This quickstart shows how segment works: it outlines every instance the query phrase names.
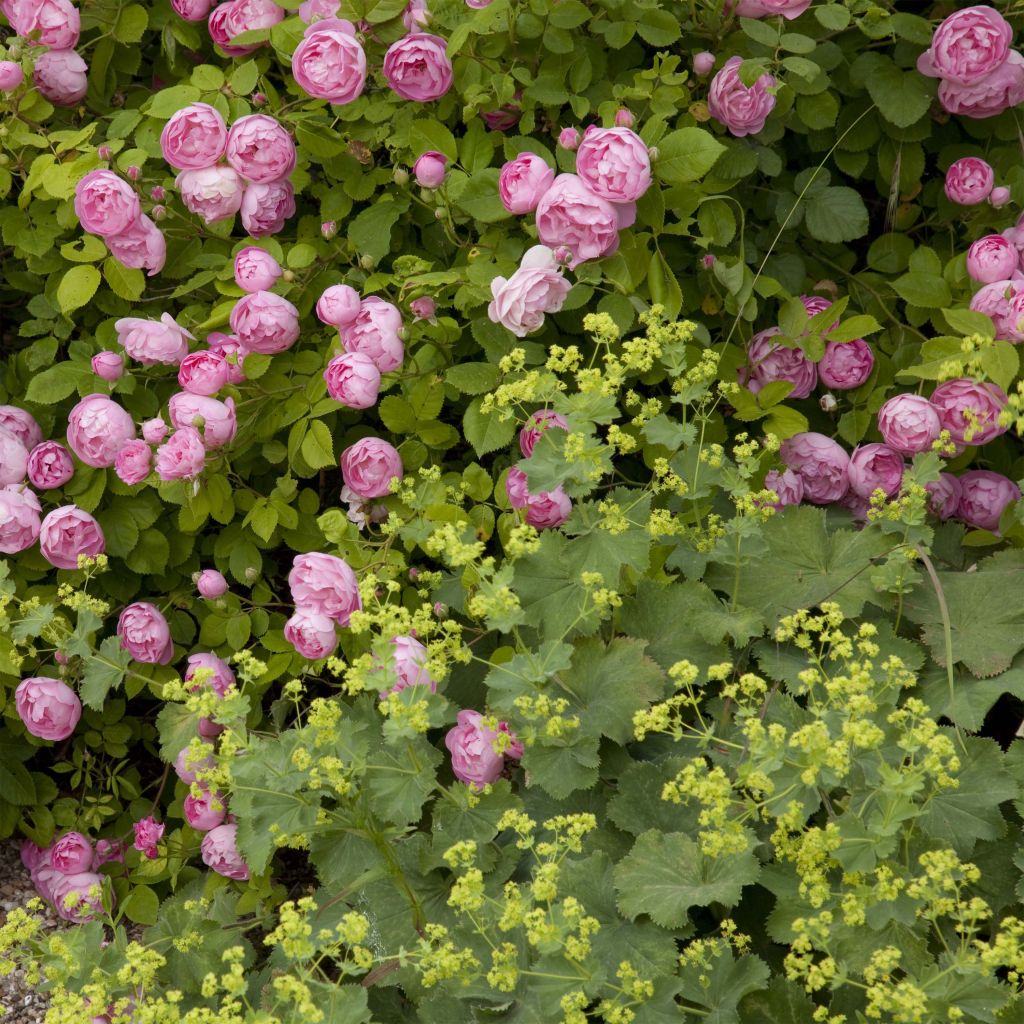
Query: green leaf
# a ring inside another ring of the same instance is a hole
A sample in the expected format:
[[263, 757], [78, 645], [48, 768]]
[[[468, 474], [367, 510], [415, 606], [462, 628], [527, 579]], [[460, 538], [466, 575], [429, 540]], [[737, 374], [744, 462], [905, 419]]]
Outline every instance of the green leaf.
[[456, 198], [455, 204], [470, 216], [484, 223], [492, 223], [509, 218], [511, 215], [501, 202], [498, 191], [498, 180], [500, 173], [499, 168], [486, 168], [473, 174]]
[[706, 130], [694, 127], [684, 127], [668, 134], [657, 144], [658, 156], [654, 163], [654, 171], [661, 180], [669, 184], [682, 184], [697, 181], [709, 172], [721, 154], [725, 152], [725, 146]]
[[154, 925], [158, 918], [160, 901], [155, 891], [147, 886], [143, 885], [138, 885], [133, 887], [123, 904], [121, 908], [129, 919], [137, 924], [146, 925]]
[[952, 297], [947, 283], [940, 275], [916, 271], [912, 271], [902, 275], [892, 282], [892, 287], [901, 298], [912, 305], [928, 309], [939, 309], [949, 305]]
[[395, 201], [387, 202], [378, 201], [358, 214], [348, 225], [348, 237], [358, 253], [368, 255], [378, 262], [390, 251], [392, 229], [407, 208], [407, 203]]
[[255, 60], [249, 60], [237, 67], [232, 73], [228, 81], [231, 90], [237, 95], [243, 96], [252, 92], [258, 81], [259, 71]]
[[128, 268], [112, 257], [108, 257], [103, 263], [103, 276], [115, 294], [124, 299], [134, 301], [140, 298], [145, 288], [145, 276], [140, 269]]
[[451, 161], [456, 161], [458, 157], [457, 143], [451, 131], [444, 125], [433, 119], [419, 119], [412, 122], [409, 131], [409, 143], [414, 159], [418, 157], [428, 150], [440, 151]]
[[434, 789], [436, 778], [436, 769], [443, 759], [441, 752], [423, 737], [403, 743], [392, 749], [382, 749], [375, 754], [367, 774], [375, 812], [388, 821], [402, 825], [415, 821], [420, 817], [424, 803]]
[[706, 1016], [701, 1016], [699, 1020], [719, 1024], [737, 1024], [737, 1006], [742, 998], [763, 988], [771, 975], [768, 965], [756, 955], [744, 955], [737, 958], [731, 949], [726, 948], [722, 954], [712, 960], [711, 969], [700, 963], [685, 964], [679, 972], [683, 983], [679, 992], [687, 1002], [706, 1008]]
[[843, 186], [831, 186], [811, 192], [804, 200], [806, 226], [812, 237], [823, 242], [841, 242], [859, 239], [867, 233], [869, 221], [867, 209], [861, 196], [853, 189]]
[[445, 374], [445, 380], [465, 394], [476, 395], [485, 393], [492, 390], [496, 385], [500, 376], [500, 371], [495, 364], [481, 362], [463, 362], [449, 367]]
[[136, 43], [141, 40], [149, 22], [149, 18], [146, 10], [142, 5], [132, 4], [122, 9], [117, 19], [113, 34], [118, 41], [127, 44]]
[[86, 305], [94, 295], [101, 281], [100, 272], [94, 267], [90, 265], [80, 265], [71, 268], [65, 274], [58, 285], [56, 295], [59, 307], [63, 313], [67, 313]]
[[647, 8], [642, 11], [637, 27], [638, 34], [647, 42], [656, 47], [668, 46], [677, 40], [681, 35], [681, 31], [679, 19], [669, 11], [656, 8]]
[[536, 743], [525, 751], [521, 763], [529, 778], [530, 786], [537, 785], [557, 800], [563, 800], [573, 792], [590, 789], [597, 783], [600, 760], [597, 738], [578, 736], [560, 742]]
[[30, 403], [45, 404], [54, 404], [66, 398], [83, 385], [91, 382], [95, 379], [91, 367], [71, 362], [61, 362], [32, 377], [25, 394], [26, 401]]
[[815, 1007], [804, 991], [802, 987], [782, 976], [774, 976], [766, 991], [750, 993], [743, 997], [738, 1004], [739, 1017], [741, 1024], [811, 1024]]
[[483, 399], [475, 398], [468, 407], [463, 418], [463, 425], [466, 438], [472, 445], [479, 457], [508, 445], [516, 432], [517, 424], [513, 417], [502, 419], [498, 411], [483, 412], [481, 408]]
[[936, 92], [937, 80], [922, 75], [914, 68], [902, 71], [888, 56], [875, 52], [860, 54], [851, 67], [851, 76], [857, 84], [863, 84], [884, 118], [898, 127], [905, 128], [917, 122], [927, 113]]
[[0, 761], [0, 800], [16, 806], [31, 806], [37, 803], [38, 799], [37, 789], [31, 773], [22, 763], [12, 758], [7, 760]]
[[201, 91], [193, 85], [179, 85], [159, 91], [152, 99], [146, 112], [151, 116], [159, 118], [168, 119], [179, 110], [188, 105], [197, 101], [201, 98]]
[[670, 320], [676, 319], [682, 304], [682, 293], [678, 282], [670, 266], [660, 251], [656, 250], [651, 257], [648, 269], [648, 286], [652, 304], [663, 305], [665, 316]]
[[660, 799], [663, 788], [686, 764], [685, 758], [672, 758], [660, 763], [640, 762], [632, 764], [619, 778], [615, 795], [609, 801], [607, 807], [609, 819], [619, 828], [635, 836], [648, 831], [696, 833], [700, 809], [695, 801], [679, 804]]
[[95, 655], [85, 659], [85, 666], [78, 694], [86, 706], [98, 711], [102, 709], [105, 701], [111, 690], [120, 685], [132, 661], [130, 654], [121, 648], [120, 639], [115, 635], [104, 640]]
[[993, 338], [995, 333], [993, 321], [986, 314], [967, 309], [943, 309], [942, 313], [951, 330], [965, 336], [979, 334], [987, 338]]
[[335, 458], [333, 450], [333, 440], [329, 429], [323, 421], [315, 419], [310, 421], [309, 428], [301, 444], [301, 453], [303, 458], [311, 468], [316, 469], [324, 468], [335, 465]]

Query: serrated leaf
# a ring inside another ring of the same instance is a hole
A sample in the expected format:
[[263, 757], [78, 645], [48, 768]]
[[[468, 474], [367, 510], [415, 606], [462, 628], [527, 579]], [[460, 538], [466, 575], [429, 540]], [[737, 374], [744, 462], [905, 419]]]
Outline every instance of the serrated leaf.
[[101, 281], [100, 272], [94, 267], [90, 265], [78, 265], [68, 270], [63, 277], [58, 285], [56, 294], [58, 305], [62, 312], [67, 313], [86, 305], [94, 295]]
[[120, 639], [115, 635], [104, 640], [95, 654], [85, 659], [85, 666], [79, 690], [79, 696], [85, 705], [95, 710], [102, 710], [104, 702], [111, 690], [121, 683], [132, 661], [130, 654], [121, 648]]
[[476, 398], [468, 406], [463, 418], [463, 425], [466, 438], [472, 445], [477, 455], [481, 456], [509, 445], [518, 425], [513, 417], [502, 419], [498, 411], [493, 409], [486, 413], [482, 411], [483, 398]]
[[813, 192], [804, 198], [805, 212], [805, 223], [811, 236], [820, 241], [837, 243], [859, 239], [867, 233], [869, 223], [868, 212], [863, 200], [857, 192], [845, 186], [830, 186]]
[[93, 380], [94, 376], [90, 367], [72, 362], [61, 362], [33, 376], [24, 395], [27, 402], [48, 405], [57, 403], [68, 397], [82, 385]]
[[815, 1007], [801, 986], [781, 976], [775, 976], [771, 981], [766, 990], [747, 994], [738, 1004], [739, 1018], [742, 1024], [812, 1024]]
[[326, 468], [335, 464], [335, 458], [333, 450], [333, 441], [329, 428], [320, 420], [315, 419], [310, 421], [308, 431], [303, 439], [300, 450], [303, 458], [311, 468], [316, 469]]
[[860, 55], [851, 68], [851, 75], [858, 84], [862, 82], [884, 118], [898, 127], [905, 128], [916, 123], [927, 113], [936, 92], [937, 84], [936, 79], [923, 76], [914, 68], [903, 70], [897, 67], [890, 57], [874, 52], [868, 52]]
[[709, 172], [721, 154], [725, 152], [725, 146], [706, 130], [694, 127], [685, 127], [667, 134], [658, 143], [658, 156], [654, 163], [654, 171], [660, 180], [672, 185], [690, 183], [700, 179]]
[[684, 965], [680, 971], [681, 984], [680, 993], [688, 1002], [705, 1008], [705, 1014], [699, 1019], [714, 1024], [738, 1024], [737, 1006], [742, 998], [764, 987], [770, 976], [768, 965], [756, 955], [735, 956], [731, 949], [726, 948], [724, 952], [712, 961], [711, 968], [699, 963]]

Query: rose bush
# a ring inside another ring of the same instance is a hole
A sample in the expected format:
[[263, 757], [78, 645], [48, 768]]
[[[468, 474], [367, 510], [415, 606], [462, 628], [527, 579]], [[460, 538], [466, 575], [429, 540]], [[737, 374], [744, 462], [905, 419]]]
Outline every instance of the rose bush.
[[1018, 343], [1024, 340], [1024, 183], [1018, 127], [1024, 82], [1019, 6], [879, 2], [580, 0], [174, 0], [169, 4], [2, 0], [0, 13], [0, 836], [17, 841], [37, 891], [71, 926], [53, 935], [33, 909], [13, 909], [0, 927], [0, 970], [22, 965], [50, 1000], [48, 1024], [378, 1024], [490, 1020], [612, 1024], [1017, 1021], [1023, 1008], [1024, 657], [1024, 397]]

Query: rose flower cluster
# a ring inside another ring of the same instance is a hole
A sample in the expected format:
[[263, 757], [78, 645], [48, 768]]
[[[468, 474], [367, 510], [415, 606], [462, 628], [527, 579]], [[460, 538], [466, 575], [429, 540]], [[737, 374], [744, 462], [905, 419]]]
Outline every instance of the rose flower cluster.
[[[0, 0], [0, 10], [17, 36], [43, 49], [36, 54], [32, 71], [33, 84], [48, 101], [56, 105], [69, 107], [77, 104], [86, 96], [88, 66], [75, 49], [80, 33], [80, 17], [78, 9], [68, 0]], [[21, 65], [13, 61], [2, 61], [0, 65], [0, 91], [13, 92], [23, 83], [24, 75]]]

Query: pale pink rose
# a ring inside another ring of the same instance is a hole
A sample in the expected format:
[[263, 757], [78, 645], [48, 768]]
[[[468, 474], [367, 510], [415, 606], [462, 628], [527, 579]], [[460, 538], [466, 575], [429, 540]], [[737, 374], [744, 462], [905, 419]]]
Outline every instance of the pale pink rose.
[[124, 373], [124, 359], [120, 354], [110, 351], [102, 351], [92, 357], [91, 364], [94, 373], [102, 379], [108, 382], [116, 382]]
[[288, 177], [294, 169], [296, 160], [295, 145], [288, 131], [273, 117], [263, 114], [254, 114], [241, 118], [232, 125], [228, 134], [226, 153], [227, 161], [235, 171], [249, 182], [258, 183], [276, 182]]
[[32, 546], [38, 539], [41, 527], [40, 515], [41, 507], [38, 499], [32, 491], [27, 488], [10, 485], [0, 487], [0, 554], [15, 554]]
[[24, 79], [24, 74], [20, 65], [12, 61], [0, 61], [0, 91], [7, 93], [11, 93], [18, 89]]
[[189, 826], [198, 831], [207, 832], [223, 823], [227, 812], [227, 804], [226, 799], [219, 791], [204, 789], [199, 797], [194, 796], [190, 793], [183, 801], [183, 815]]
[[778, 327], [770, 327], [754, 335], [746, 348], [749, 368], [749, 381], [757, 383], [758, 389], [771, 382], [786, 381], [794, 384], [788, 398], [806, 398], [816, 386], [818, 377], [817, 368], [799, 348], [788, 348], [775, 343], [770, 340], [781, 332]]
[[210, 744], [202, 743], [195, 749], [191, 746], [184, 747], [178, 754], [174, 762], [174, 769], [180, 780], [188, 786], [197, 781], [198, 774], [210, 770], [215, 766], [214, 749]]
[[83, 923], [103, 916], [102, 894], [104, 883], [104, 877], [88, 870], [70, 875], [62, 875], [53, 882], [51, 890], [51, 900], [60, 918], [76, 923]]
[[[795, 19], [804, 13], [811, 5], [811, 0], [737, 0], [735, 7], [735, 14], [740, 17], [756, 19], [779, 15], [789, 20]], [[730, 6], [727, 2], [726, 9]]]
[[1011, 198], [1011, 191], [1008, 187], [1002, 186], [998, 186], [993, 189], [989, 196], [989, 202], [992, 207], [998, 209], [1003, 207], [1009, 203]]
[[[497, 732], [482, 724], [482, 716], [478, 711], [462, 710], [457, 714], [457, 725], [446, 733], [445, 744], [451, 754], [452, 770], [457, 779], [478, 789], [497, 780], [503, 771], [505, 758], [517, 759], [523, 756], [523, 747], [510, 730], [506, 722], [499, 722]], [[495, 742], [500, 732], [508, 737], [504, 750], [500, 753], [495, 750]]]
[[[209, 670], [212, 674], [205, 682], [205, 687], [213, 691], [219, 697], [224, 697], [232, 687], [236, 686], [236, 678], [229, 666], [224, 660], [211, 653], [202, 652], [190, 655], [187, 660], [188, 666], [183, 678], [186, 684], [192, 683], [200, 670]], [[193, 690], [200, 688], [197, 684], [187, 688]]]
[[561, 129], [558, 138], [558, 144], [569, 151], [575, 151], [579, 145], [580, 137], [579, 131], [574, 127], [569, 126]]
[[764, 127], [768, 117], [776, 105], [776, 98], [772, 91], [776, 84], [774, 77], [766, 73], [761, 75], [751, 87], [744, 86], [739, 77], [739, 68], [743, 61], [739, 55], [728, 58], [725, 64], [715, 75], [710, 86], [707, 103], [710, 115], [723, 124], [732, 135], [740, 137], [759, 133]]
[[8, 0], [2, 8], [17, 35], [36, 40], [41, 44], [55, 50], [71, 50], [77, 45], [80, 33], [80, 18], [78, 9], [68, 0]]
[[228, 370], [228, 384], [237, 384], [244, 381], [244, 359], [246, 351], [235, 336], [224, 334], [220, 332], [212, 332], [206, 339], [209, 349], [218, 353], [224, 357]]
[[908, 456], [930, 450], [933, 443], [938, 438], [942, 428], [938, 410], [928, 399], [912, 394], [898, 394], [886, 401], [878, 411], [878, 428], [886, 444], [902, 455]]
[[874, 365], [874, 356], [870, 345], [863, 339], [854, 339], [848, 342], [830, 342], [826, 344], [825, 353], [817, 365], [818, 376], [821, 383], [832, 390], [850, 390], [861, 386], [869, 379]]
[[125, 266], [132, 269], [146, 269], [150, 277], [162, 270], [166, 259], [166, 241], [162, 232], [149, 217], [144, 214], [123, 232], [116, 235], [107, 236], [104, 240], [113, 257]]
[[297, 607], [294, 613], [285, 624], [284, 637], [301, 656], [309, 660], [319, 660], [330, 656], [337, 646], [338, 641], [334, 621], [314, 608]]
[[1020, 320], [1024, 317], [1024, 282], [1016, 279], [1003, 279], [985, 285], [972, 297], [969, 306], [972, 311], [983, 313], [992, 319], [996, 338], [1016, 342], [1024, 341], [1024, 330]]
[[984, 284], [989, 284], [1010, 278], [1011, 274], [1018, 269], [1019, 255], [1016, 247], [1003, 236], [992, 234], [980, 238], [971, 245], [968, 251], [966, 261], [967, 272], [972, 279]]
[[246, 292], [268, 291], [283, 273], [282, 269], [276, 259], [264, 249], [254, 246], [247, 246], [236, 254], [234, 260], [234, 277], [236, 284]]
[[141, 662], [165, 665], [173, 659], [174, 645], [167, 620], [157, 607], [147, 602], [134, 602], [123, 609], [119, 618], [116, 631], [120, 639], [122, 649], [127, 650], [134, 659]]
[[782, 471], [772, 469], [765, 475], [764, 488], [775, 493], [778, 499], [770, 506], [779, 509], [789, 505], [798, 505], [802, 502], [804, 494], [804, 486], [802, 477], [792, 469], [786, 469]]
[[83, 463], [96, 468], [107, 468], [113, 466], [117, 454], [126, 442], [134, 438], [136, 434], [135, 426], [130, 415], [119, 405], [105, 395], [91, 394], [79, 401], [68, 416], [67, 439], [72, 450]]
[[634, 202], [643, 196], [652, 183], [650, 159], [647, 146], [636, 133], [627, 127], [604, 129], [591, 124], [585, 131], [576, 156], [576, 173], [595, 194], [607, 200], [618, 203]]
[[203, 169], [187, 170], [178, 174], [175, 181], [183, 203], [189, 211], [201, 217], [205, 223], [210, 224], [233, 217], [241, 207], [245, 184], [240, 176], [231, 168], [223, 166], [212, 166]]
[[95, 844], [94, 857], [91, 868], [94, 871], [104, 864], [113, 862], [124, 863], [124, 853], [127, 848], [125, 842], [119, 839], [100, 838]]
[[496, 277], [491, 283], [492, 301], [488, 307], [488, 317], [492, 322], [499, 323], [521, 338], [543, 326], [545, 314], [560, 311], [572, 285], [563, 276], [551, 249], [544, 245], [531, 247], [523, 256], [519, 268], [510, 278]]
[[74, 106], [84, 98], [88, 88], [87, 63], [72, 49], [51, 49], [40, 54], [36, 59], [33, 71], [33, 81], [42, 96], [54, 105], [67, 107]]
[[1007, 60], [993, 73], [969, 85], [964, 85], [950, 81], [941, 81], [938, 90], [938, 98], [944, 109], [951, 114], [979, 119], [995, 116], [1021, 103], [1024, 99], [1024, 56], [1012, 50]]
[[891, 497], [899, 491], [905, 466], [903, 456], [885, 444], [870, 443], [856, 447], [850, 457], [848, 471], [849, 484], [852, 491], [862, 497], [868, 498], [877, 489], [883, 490], [887, 497]]
[[29, 451], [20, 438], [8, 431], [0, 428], [0, 486], [22, 483], [26, 476], [29, 458]]
[[359, 352], [344, 353], [332, 359], [323, 374], [331, 398], [353, 409], [364, 409], [372, 407], [377, 401], [382, 376], [376, 365], [370, 357]]
[[502, 167], [498, 182], [499, 198], [508, 211], [515, 214], [525, 214], [533, 211], [552, 184], [555, 176], [554, 171], [542, 157], [532, 152], [523, 152]]
[[444, 181], [448, 159], [444, 154], [438, 151], [426, 151], [417, 158], [412, 169], [417, 184], [424, 188], [437, 189]]
[[206, 19], [213, 4], [213, 0], [171, 0], [171, 5], [175, 12], [185, 20], [195, 22], [201, 21]]
[[134, 838], [133, 847], [148, 859], [156, 859], [159, 853], [158, 846], [163, 836], [166, 825], [159, 823], [150, 815], [133, 823]]
[[961, 495], [957, 510], [957, 516], [972, 527], [997, 533], [1000, 518], [1005, 508], [1011, 503], [1020, 499], [1021, 493], [1016, 483], [1001, 474], [985, 470], [972, 470], [960, 475]]
[[295, 214], [296, 209], [293, 186], [287, 180], [268, 183], [248, 184], [243, 195], [240, 210], [243, 227], [254, 239], [274, 234], [282, 230], [286, 221]]
[[941, 473], [938, 480], [924, 485], [929, 497], [929, 508], [940, 520], [947, 520], [956, 514], [962, 493], [962, 489], [959, 479], [950, 473]]
[[69, 831], [54, 841], [50, 849], [50, 865], [56, 870], [64, 874], [74, 874], [90, 869], [94, 858], [94, 852], [92, 844], [86, 836], [79, 832]]
[[426, 4], [426, 0], [410, 0], [402, 14], [403, 24], [407, 32], [414, 32], [421, 28], [425, 28], [430, 20], [430, 13]]
[[43, 863], [49, 851], [28, 839], [23, 839], [19, 849], [21, 862], [27, 871], [31, 872]]
[[45, 850], [44, 858], [31, 872], [31, 879], [39, 895], [51, 902], [53, 901], [53, 886], [65, 876], [53, 868], [49, 861], [49, 850]]
[[693, 61], [693, 69], [695, 74], [700, 77], [706, 76], [713, 70], [716, 59], [714, 54], [708, 51], [702, 51], [694, 56]]
[[409, 307], [416, 320], [427, 320], [433, 322], [436, 311], [436, 305], [433, 299], [428, 296], [422, 296], [410, 302]]
[[90, 172], [81, 178], [75, 186], [74, 209], [83, 230], [101, 236], [116, 235], [130, 228], [141, 215], [141, 204], [138, 196], [129, 184], [110, 170], [98, 169]]
[[72, 735], [82, 715], [82, 706], [78, 697], [64, 682], [48, 677], [31, 677], [23, 680], [15, 690], [15, 708], [27, 731], [38, 738], [50, 741], [61, 741]]
[[995, 383], [977, 382], [963, 377], [939, 384], [932, 394], [930, 400], [937, 410], [942, 428], [948, 430], [953, 440], [961, 444], [980, 446], [1005, 433], [1007, 427], [999, 425], [999, 415], [1009, 402], [1006, 394]]
[[403, 477], [403, 468], [400, 455], [392, 445], [378, 438], [367, 436], [344, 450], [340, 459], [340, 467], [344, 484], [360, 497], [367, 498], [381, 497], [389, 494], [392, 479]]
[[201, 844], [201, 854], [204, 864], [217, 873], [234, 880], [245, 881], [249, 879], [250, 872], [238, 850], [236, 842], [237, 824], [221, 824], [207, 832]]
[[70, 454], [63, 444], [53, 441], [46, 441], [34, 447], [29, 455], [27, 470], [29, 480], [33, 487], [39, 490], [49, 490], [59, 488], [72, 479], [74, 472], [74, 464]]
[[571, 511], [572, 504], [561, 485], [552, 490], [532, 493], [528, 490], [526, 473], [514, 466], [509, 469], [506, 479], [506, 493], [511, 506], [516, 509], [525, 510], [525, 519], [528, 524], [538, 529], [558, 527], [567, 519]]
[[447, 93], [453, 81], [453, 69], [446, 52], [447, 42], [438, 36], [426, 33], [410, 33], [392, 44], [386, 52], [383, 63], [383, 74], [392, 90], [403, 99], [418, 102], [428, 102], [438, 99]]
[[567, 420], [555, 411], [548, 409], [542, 409], [533, 413], [519, 433], [519, 443], [522, 454], [526, 458], [531, 456], [537, 442], [544, 433], [552, 429], [569, 430], [569, 425]]
[[114, 323], [119, 342], [129, 356], [145, 366], [161, 363], [173, 365], [179, 364], [188, 352], [189, 341], [195, 339], [190, 333], [178, 325], [170, 314], [164, 312], [159, 320], [152, 320], [136, 318], [121, 318]]
[[355, 28], [350, 22], [329, 16], [326, 20], [315, 22], [307, 28], [301, 41], [292, 56], [292, 73], [299, 87], [309, 95], [339, 105], [350, 103], [360, 96], [365, 84], [367, 65], [363, 48], [355, 36]]
[[105, 551], [105, 537], [97, 521], [88, 513], [73, 505], [65, 505], [50, 511], [42, 521], [39, 537], [41, 554], [55, 567], [65, 569], [77, 569], [79, 555], [95, 556]]
[[218, 599], [228, 591], [229, 587], [227, 580], [218, 570], [206, 569], [200, 572], [195, 582], [200, 595], [207, 599]]
[[222, 3], [212, 9], [208, 19], [208, 31], [211, 39], [228, 57], [241, 57], [252, 53], [259, 49], [259, 45], [232, 45], [230, 41], [232, 36], [239, 33], [230, 31], [228, 26], [229, 18], [234, 4], [234, 0]]
[[[325, 289], [316, 304], [316, 313], [321, 322], [340, 328], [349, 324], [355, 320], [360, 311], [361, 301], [359, 294], [355, 289], [347, 285], [332, 285]], [[402, 323], [399, 316], [398, 327]]]
[[168, 406], [171, 421], [175, 428], [180, 429], [191, 426], [200, 430], [204, 446], [208, 449], [215, 449], [230, 443], [234, 439], [237, 427], [235, 408], [233, 399], [229, 397], [223, 402], [217, 399], [195, 395], [185, 392], [179, 392], [171, 397]]
[[946, 173], [944, 188], [945, 194], [951, 201], [960, 205], [976, 205], [983, 202], [991, 192], [994, 182], [994, 173], [992, 168], [984, 159], [967, 157], [956, 161], [950, 166]]
[[298, 7], [298, 14], [301, 20], [308, 25], [312, 23], [317, 19], [333, 19], [337, 15], [340, 5], [340, 0], [306, 0]]
[[378, 665], [376, 671], [387, 674], [387, 678], [396, 680], [393, 686], [379, 695], [382, 699], [389, 693], [396, 693], [411, 687], [420, 685], [429, 686], [432, 693], [437, 693], [437, 683], [430, 676], [427, 665], [429, 651], [413, 636], [395, 636], [390, 642], [393, 649], [386, 665]]
[[206, 450], [199, 430], [190, 426], [179, 427], [157, 450], [155, 468], [160, 480], [167, 481], [182, 479], [192, 479], [201, 474], [205, 466]]
[[285, 11], [271, 0], [232, 0], [225, 16], [224, 27], [230, 39], [246, 32], [269, 28], [281, 22], [285, 17]]
[[213, 395], [228, 383], [229, 369], [226, 359], [220, 352], [213, 350], [193, 352], [184, 358], [179, 366], [178, 381], [183, 390], [198, 395]]
[[977, 5], [960, 10], [948, 16], [935, 30], [930, 48], [918, 57], [917, 67], [921, 74], [967, 85], [989, 76], [1005, 62], [1009, 54], [1014, 32], [1010, 25], [998, 12], [988, 5]]
[[224, 156], [227, 143], [227, 129], [221, 114], [211, 105], [196, 102], [184, 107], [173, 114], [166, 124], [160, 136], [161, 151], [167, 163], [179, 171], [211, 168]]
[[395, 306], [376, 296], [369, 296], [362, 301], [355, 319], [340, 328], [340, 338], [346, 352], [359, 352], [370, 357], [383, 374], [400, 368], [404, 355], [404, 347], [400, 334], [402, 327], [401, 313]]
[[801, 476], [804, 486], [804, 497], [812, 503], [822, 505], [837, 501], [845, 495], [849, 487], [848, 471], [849, 457], [839, 444], [826, 436], [816, 432], [804, 432], [787, 439], [781, 446], [782, 461]]
[[144, 440], [152, 444], [158, 444], [163, 441], [167, 434], [168, 430], [167, 424], [160, 417], [148, 420], [143, 423], [141, 429]]
[[39, 425], [31, 414], [25, 410], [12, 405], [0, 405], [0, 429], [5, 430], [19, 438], [27, 449], [31, 450], [43, 441], [43, 434]]
[[619, 244], [619, 228], [624, 225], [621, 218], [629, 212], [595, 195], [576, 174], [559, 174], [541, 198], [536, 211], [536, 220], [539, 238], [543, 244], [552, 248], [563, 245], [571, 251], [572, 257], [569, 265], [572, 270], [582, 261], [604, 257], [616, 251]]
[[230, 315], [230, 324], [241, 345], [248, 351], [264, 354], [275, 354], [287, 350], [298, 340], [300, 331], [297, 309], [291, 302], [271, 292], [259, 291], [247, 294], [236, 303]]
[[309, 612], [315, 611], [326, 616], [342, 626], [347, 626], [351, 613], [362, 608], [356, 575], [348, 564], [342, 559], [321, 552], [312, 552], [295, 556], [288, 580], [291, 596], [295, 606]]
[[118, 453], [115, 461], [114, 468], [117, 475], [126, 485], [132, 486], [144, 481], [149, 475], [152, 458], [152, 452], [148, 443], [144, 440], [133, 440], [126, 443]]

